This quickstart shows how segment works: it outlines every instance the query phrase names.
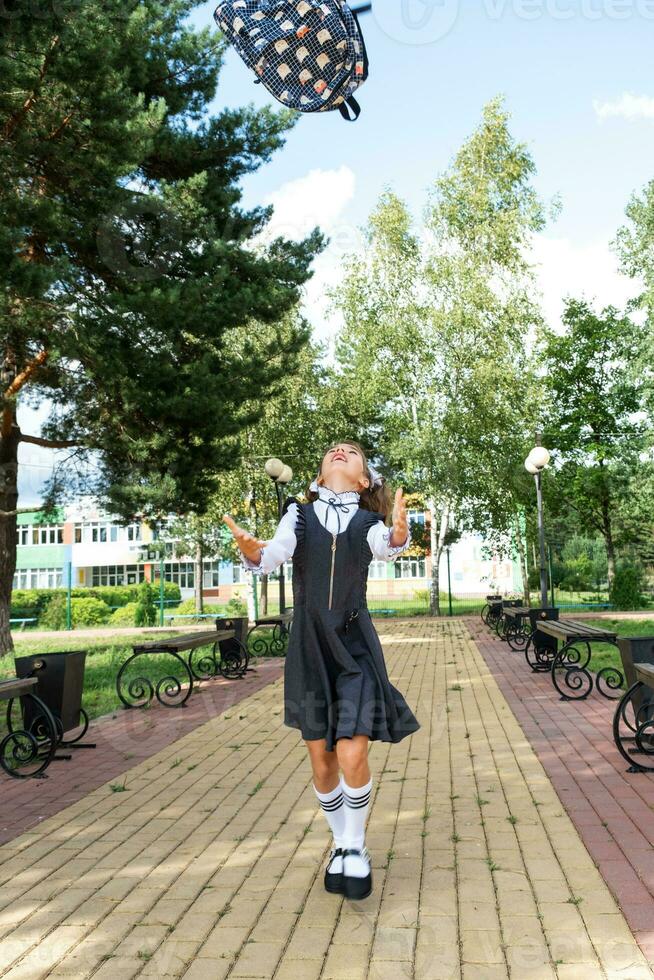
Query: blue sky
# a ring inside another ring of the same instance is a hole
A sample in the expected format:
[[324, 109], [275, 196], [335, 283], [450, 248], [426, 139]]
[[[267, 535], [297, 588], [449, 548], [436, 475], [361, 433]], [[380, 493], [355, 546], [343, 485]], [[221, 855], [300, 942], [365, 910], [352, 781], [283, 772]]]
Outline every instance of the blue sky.
[[[345, 124], [337, 113], [304, 116], [274, 161], [246, 182], [247, 200], [254, 200], [317, 167], [327, 170], [347, 165], [356, 175], [356, 195], [348, 206], [348, 218], [362, 222], [384, 185], [389, 182], [418, 211], [435, 174], [447, 167], [457, 149], [478, 123], [483, 104], [495, 95], [504, 93], [514, 136], [528, 145], [538, 167], [537, 188], [546, 198], [560, 191], [564, 207], [555, 231], [581, 244], [612, 233], [622, 218], [628, 195], [652, 176], [654, 152], [654, 101], [649, 119], [599, 118], [593, 103], [616, 103], [626, 93], [652, 98], [651, 49], [654, 26], [654, 3], [646, 0], [506, 0], [406, 2], [411, 18], [426, 17], [426, 27], [412, 30], [391, 19], [390, 10], [400, 8], [402, 0], [375, 0], [373, 12], [362, 18], [370, 61], [370, 77], [360, 91], [361, 117], [355, 124]], [[231, 51], [221, 77], [216, 106], [266, 102], [266, 93]], [[196, 24], [212, 24], [213, 2], [201, 6], [193, 16]]]
[[[654, 32], [654, 0], [428, 0], [374, 0], [374, 11], [362, 18], [370, 62], [370, 76], [358, 94], [363, 113], [355, 124], [345, 123], [337, 112], [303, 116], [273, 160], [244, 182], [244, 204], [274, 203], [278, 228], [290, 235], [303, 233], [318, 222], [334, 240], [316, 266], [316, 274], [307, 291], [305, 307], [318, 337], [328, 341], [337, 325], [328, 315], [324, 288], [337, 282], [342, 253], [358, 245], [357, 232], [386, 184], [392, 186], [419, 217], [428, 186], [451, 162], [460, 145], [479, 123], [483, 105], [494, 96], [504, 94], [514, 137], [527, 144], [538, 169], [534, 184], [543, 198], [561, 197], [562, 213], [538, 238], [534, 252], [545, 313], [556, 324], [564, 294], [573, 293], [620, 306], [635, 289], [620, 273], [608, 245], [622, 221], [627, 200], [654, 176], [654, 83], [651, 76], [651, 49]], [[231, 50], [226, 60], [213, 110], [248, 102], [276, 104]], [[21, 505], [38, 498], [39, 482], [51, 464], [53, 453], [21, 446]], [[214, 29], [212, 1], [194, 11], [193, 22]], [[18, 420], [26, 431], [37, 432], [40, 414], [21, 407]]]

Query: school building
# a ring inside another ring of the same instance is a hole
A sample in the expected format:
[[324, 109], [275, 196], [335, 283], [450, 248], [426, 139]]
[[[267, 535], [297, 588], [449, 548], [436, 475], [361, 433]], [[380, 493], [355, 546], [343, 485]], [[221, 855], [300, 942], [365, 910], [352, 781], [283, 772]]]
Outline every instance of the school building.
[[[138, 522], [124, 526], [86, 499], [59, 509], [56, 521], [46, 525], [38, 522], [39, 512], [18, 514], [17, 566], [13, 586], [17, 589], [66, 587], [70, 568], [72, 587], [133, 584], [146, 580], [153, 582], [159, 578], [159, 558], [137, 560], [156, 536], [147, 524]], [[480, 596], [491, 590], [506, 593], [520, 588], [521, 579], [517, 562], [487, 555], [481, 537], [465, 535], [450, 549], [450, 575], [453, 595]], [[431, 576], [431, 557], [404, 555], [392, 562], [374, 561], [370, 564], [368, 596], [394, 598], [411, 597], [414, 591], [428, 589]], [[248, 577], [239, 563], [207, 558], [203, 565], [203, 597], [218, 603], [228, 602], [233, 596], [246, 596]], [[170, 554], [164, 561], [164, 580], [178, 583], [183, 598], [193, 597], [195, 585], [195, 563], [191, 556], [176, 553], [175, 542], [163, 530], [162, 539], [171, 541]], [[421, 524], [429, 523], [429, 512], [409, 509], [409, 520]], [[447, 592], [447, 557], [444, 553], [441, 560], [440, 589]], [[284, 565], [287, 582], [292, 583], [292, 564], [291, 560]]]

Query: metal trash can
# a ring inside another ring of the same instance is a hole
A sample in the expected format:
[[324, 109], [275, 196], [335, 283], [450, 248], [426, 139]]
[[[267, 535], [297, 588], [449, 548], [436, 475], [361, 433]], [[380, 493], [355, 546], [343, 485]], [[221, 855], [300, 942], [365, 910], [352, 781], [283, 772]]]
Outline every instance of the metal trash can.
[[559, 621], [559, 607], [538, 607], [530, 609], [529, 614], [529, 618], [532, 631], [533, 643], [541, 650], [548, 650], [551, 656], [555, 656], [558, 651], [558, 642], [556, 638], [547, 634], [538, 631], [538, 623], [544, 621]]
[[[627, 690], [636, 683], [634, 664], [641, 663], [654, 665], [654, 636], [624, 637], [618, 636], [617, 643], [620, 651], [626, 683]], [[654, 691], [645, 685], [635, 692], [632, 700], [635, 712], [639, 714], [639, 718], [642, 723], [654, 717]]]
[[[16, 673], [19, 678], [36, 677], [38, 681], [35, 693], [46, 704], [50, 711], [61, 724], [63, 733], [74, 729], [87, 722], [87, 718], [82, 706], [86, 652], [87, 651], [67, 651], [25, 656], [15, 658]], [[36, 707], [25, 698], [24, 715], [25, 728], [29, 728]]]
[[216, 617], [216, 630], [234, 630], [236, 635], [232, 638], [219, 640], [218, 645], [223, 666], [222, 671], [223, 675], [233, 678], [243, 676], [248, 668], [248, 652], [247, 637], [249, 620], [247, 615], [238, 617]]

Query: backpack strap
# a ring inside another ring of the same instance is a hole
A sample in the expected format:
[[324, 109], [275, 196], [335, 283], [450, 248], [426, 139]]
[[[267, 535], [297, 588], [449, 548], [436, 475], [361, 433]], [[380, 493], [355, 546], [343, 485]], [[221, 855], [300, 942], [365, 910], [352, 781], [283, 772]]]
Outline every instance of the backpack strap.
[[[344, 102], [339, 105], [339, 112], [346, 121], [356, 121], [360, 114], [361, 109], [357, 101], [353, 96], [349, 96]], [[349, 115], [348, 108], [352, 111], [353, 115]]]

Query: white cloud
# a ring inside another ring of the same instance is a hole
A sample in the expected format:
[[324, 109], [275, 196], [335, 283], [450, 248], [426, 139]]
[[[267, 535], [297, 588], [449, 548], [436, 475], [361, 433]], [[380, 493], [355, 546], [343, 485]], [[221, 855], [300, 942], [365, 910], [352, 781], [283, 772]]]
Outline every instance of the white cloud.
[[639, 95], [625, 91], [620, 98], [610, 101], [593, 100], [593, 107], [597, 118], [601, 121], [611, 118], [621, 118], [629, 121], [644, 120], [654, 120], [654, 97]]
[[345, 165], [335, 170], [312, 169], [303, 177], [287, 182], [268, 196], [264, 203], [274, 205], [274, 214], [265, 232], [266, 238], [280, 236], [296, 240], [302, 238], [316, 225], [328, 233], [338, 225], [343, 212], [354, 196], [356, 179], [352, 170]]
[[265, 242], [279, 235], [294, 240], [302, 239], [317, 225], [329, 239], [327, 246], [312, 264], [314, 274], [305, 287], [302, 309], [312, 324], [316, 337], [323, 342], [332, 339], [340, 321], [328, 312], [327, 288], [337, 285], [342, 274], [341, 265], [344, 254], [359, 251], [362, 246], [361, 231], [344, 216], [355, 196], [356, 176], [347, 165], [333, 170], [313, 169], [304, 176], [286, 183], [268, 196], [264, 203], [274, 205], [274, 214], [262, 237]]
[[617, 258], [611, 250], [608, 240], [597, 240], [584, 245], [578, 245], [565, 238], [551, 238], [541, 235], [535, 237], [532, 258], [542, 294], [542, 309], [547, 322], [554, 329], [560, 328], [566, 294], [579, 299], [584, 298], [599, 311], [604, 306], [612, 305], [619, 309], [623, 309], [627, 301], [639, 291], [639, 284], [620, 273]]

